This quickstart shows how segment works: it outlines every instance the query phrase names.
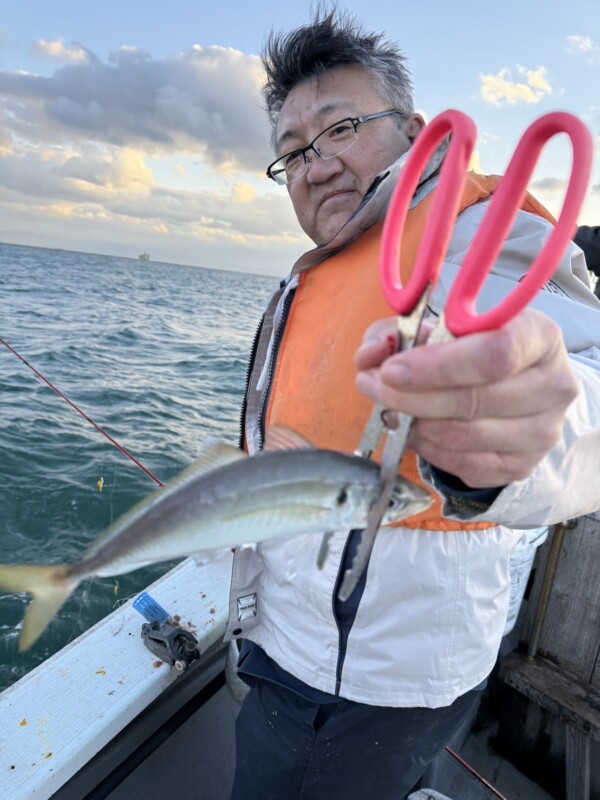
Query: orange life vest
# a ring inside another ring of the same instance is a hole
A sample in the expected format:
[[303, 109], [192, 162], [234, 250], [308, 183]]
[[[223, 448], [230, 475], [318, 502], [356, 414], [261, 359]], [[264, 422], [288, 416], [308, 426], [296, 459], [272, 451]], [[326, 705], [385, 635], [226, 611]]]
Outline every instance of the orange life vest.
[[[378, 260], [382, 221], [370, 228], [346, 249], [329, 259], [301, 273], [284, 331], [273, 376], [265, 421], [267, 425], [275, 423], [286, 425], [297, 431], [318, 447], [351, 453], [356, 448], [373, 407], [371, 401], [357, 391], [355, 384], [356, 370], [353, 359], [366, 330], [373, 322], [393, 315], [380, 288]], [[408, 281], [434, 193], [430, 192], [418, 205], [409, 211], [403, 233], [400, 272], [404, 284]], [[490, 527], [490, 523], [463, 523], [443, 518], [441, 498], [426, 485], [435, 502], [427, 511], [401, 521], [403, 527], [433, 530], [481, 529]], [[460, 210], [491, 195], [500, 178], [469, 173]], [[400, 475], [424, 486], [418, 471], [415, 453], [407, 452], [401, 464]], [[545, 209], [527, 194], [522, 203], [523, 209], [551, 219]]]

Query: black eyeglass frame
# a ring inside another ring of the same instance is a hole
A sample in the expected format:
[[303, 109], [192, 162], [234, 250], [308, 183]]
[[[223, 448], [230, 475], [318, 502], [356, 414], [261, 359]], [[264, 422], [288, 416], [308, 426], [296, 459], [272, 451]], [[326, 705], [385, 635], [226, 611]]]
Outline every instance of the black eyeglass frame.
[[[342, 123], [348, 122], [352, 124], [356, 133], [359, 125], [372, 120], [395, 114], [400, 114], [406, 116], [403, 112], [397, 109], [389, 109], [384, 111], [375, 113], [368, 115], [351, 118], [347, 117], [337, 121], [323, 130], [307, 146], [289, 152], [281, 156], [269, 165], [265, 174], [279, 185], [289, 185], [303, 176], [307, 172], [309, 162], [305, 155], [312, 149], [321, 159], [327, 159], [336, 157], [344, 152], [352, 146], [356, 140], [354, 139], [345, 149], [334, 155], [330, 156], [325, 156], [313, 145], [319, 138], [329, 130], [334, 128]], [[279, 182], [272, 172], [273, 168], [276, 164], [292, 155], [302, 154], [306, 166], [306, 170], [290, 181]]]

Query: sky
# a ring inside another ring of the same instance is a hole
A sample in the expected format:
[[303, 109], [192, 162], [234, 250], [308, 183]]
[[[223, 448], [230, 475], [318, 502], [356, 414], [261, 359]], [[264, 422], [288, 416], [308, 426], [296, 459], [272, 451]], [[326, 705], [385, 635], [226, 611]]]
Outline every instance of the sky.
[[[270, 29], [287, 30], [308, 21], [311, 3], [307, 2], [141, 0], [21, 0], [3, 4], [0, 20], [0, 241], [137, 258], [144, 251], [157, 261], [285, 276], [296, 259], [311, 246], [295, 219], [285, 190], [266, 178], [264, 169], [273, 159], [260, 92], [263, 78], [259, 54]], [[416, 109], [428, 119], [450, 107], [471, 115], [479, 132], [473, 167], [485, 173], [502, 174], [522, 133], [536, 117], [553, 110], [573, 111], [590, 127], [595, 145], [594, 169], [579, 224], [600, 225], [600, 2], [596, 0], [504, 0], [500, 3], [387, 0], [349, 0], [343, 5], [372, 30], [382, 31], [401, 45], [412, 73]], [[570, 169], [570, 148], [563, 135], [546, 146], [529, 188], [554, 214], [559, 212]]]

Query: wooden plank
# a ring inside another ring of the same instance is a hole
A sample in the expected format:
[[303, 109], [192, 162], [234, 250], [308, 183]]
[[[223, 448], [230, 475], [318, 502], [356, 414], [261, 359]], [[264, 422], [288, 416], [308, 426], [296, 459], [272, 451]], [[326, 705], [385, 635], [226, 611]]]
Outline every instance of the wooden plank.
[[[539, 643], [539, 653], [579, 678], [600, 688], [600, 582], [599, 577], [600, 551], [600, 521], [589, 517], [579, 519], [576, 529], [566, 531]], [[534, 567], [535, 572], [527, 609], [523, 632], [524, 641], [528, 640], [546, 566], [549, 545], [549, 541], [540, 548]]]
[[[595, 515], [583, 518], [580, 522], [582, 529], [600, 539], [600, 510]], [[596, 659], [593, 667], [590, 684], [596, 689], [600, 689], [600, 644], [599, 642], [596, 654]], [[600, 583], [600, 566], [597, 561], [597, 574], [596, 581]], [[600, 616], [596, 621], [596, 626], [600, 628]]]
[[570, 725], [566, 725], [566, 800], [590, 800], [591, 793], [590, 774], [590, 737]]
[[[528, 777], [540, 785], [554, 798], [565, 800], [566, 780], [566, 723], [506, 683], [490, 679], [490, 688], [495, 692], [492, 712], [498, 719], [498, 731], [491, 743], [494, 750]], [[591, 740], [590, 746], [591, 800], [600, 800], [600, 741]], [[522, 792], [520, 798], [529, 800], [528, 793]], [[518, 795], [504, 792], [512, 800]], [[469, 751], [464, 752], [468, 759]], [[495, 779], [495, 773], [489, 773]]]
[[499, 675], [502, 680], [574, 728], [595, 739], [600, 741], [600, 692], [546, 660], [539, 657], [532, 661], [523, 653], [516, 651], [501, 660]]

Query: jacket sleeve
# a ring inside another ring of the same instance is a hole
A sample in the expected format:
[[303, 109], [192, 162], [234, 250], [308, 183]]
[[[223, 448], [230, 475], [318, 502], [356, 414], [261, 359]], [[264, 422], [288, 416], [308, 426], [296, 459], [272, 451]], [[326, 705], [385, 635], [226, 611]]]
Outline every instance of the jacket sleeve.
[[[444, 497], [444, 515], [462, 520], [493, 522], [516, 528], [536, 527], [591, 513], [600, 508], [600, 482], [598, 478], [600, 463], [600, 302], [591, 291], [588, 271], [580, 249], [573, 244], [564, 255], [554, 276], [530, 305], [551, 317], [561, 328], [579, 386], [578, 396], [567, 411], [562, 438], [536, 468], [529, 478], [506, 486], [489, 505], [478, 503], [469, 504], [436, 486], [436, 477], [427, 463], [421, 463], [422, 474]], [[482, 312], [494, 306], [514, 288], [515, 282], [524, 276], [550, 232], [550, 223], [532, 214], [520, 212], [478, 299], [478, 311]], [[432, 304], [433, 313], [438, 313], [486, 209], [488, 202], [469, 207], [459, 217]]]

